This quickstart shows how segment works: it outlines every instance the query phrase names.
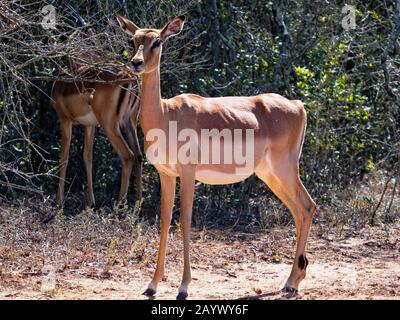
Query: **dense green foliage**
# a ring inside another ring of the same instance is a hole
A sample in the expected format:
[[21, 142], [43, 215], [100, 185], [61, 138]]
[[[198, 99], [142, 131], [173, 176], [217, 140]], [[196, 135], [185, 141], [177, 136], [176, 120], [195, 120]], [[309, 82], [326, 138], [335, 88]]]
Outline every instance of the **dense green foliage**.
[[[345, 2], [332, 0], [270, 1], [259, 0], [237, 1], [208, 0], [194, 1], [110, 1], [69, 1], [98, 32], [103, 32], [102, 15], [106, 15], [112, 22], [114, 11], [126, 15], [142, 27], [149, 26], [160, 27], [175, 15], [186, 14], [187, 19], [182, 38], [173, 40], [166, 46], [166, 59], [162, 66], [162, 89], [164, 98], [190, 91], [204, 96], [251, 95], [267, 92], [277, 92], [289, 98], [303, 100], [308, 114], [308, 127], [301, 160], [302, 179], [319, 205], [329, 205], [333, 192], [357, 184], [372, 170], [383, 169], [391, 176], [398, 177], [399, 163], [400, 114], [397, 93], [400, 83], [400, 47], [397, 40], [388, 52], [386, 67], [390, 77], [386, 82], [381, 59], [395, 24], [396, 1], [353, 1], [356, 11], [356, 29], [345, 30], [340, 23], [346, 14], [341, 12]], [[21, 108], [14, 108], [13, 113], [5, 113], [4, 99], [0, 96], [1, 130], [1, 161], [23, 172], [44, 173], [56, 167], [60, 143], [60, 136], [56, 115], [46, 95], [51, 89], [51, 82], [37, 81], [30, 88], [30, 96], [25, 95]], [[241, 214], [244, 221], [252, 221], [263, 214], [269, 194], [265, 186], [253, 176], [245, 182], [230, 186], [198, 186], [195, 204], [195, 220], [199, 226], [215, 221], [210, 216], [223, 218], [229, 223], [234, 222]], [[118, 159], [103, 135], [96, 135], [94, 166], [95, 195], [99, 206], [112, 205], [118, 191], [119, 167]], [[82, 130], [76, 128], [68, 172], [69, 207], [79, 208], [83, 202], [85, 176], [81, 153], [82, 143]], [[159, 210], [159, 184], [157, 174], [149, 164], [145, 163], [144, 178], [144, 214], [151, 217]], [[10, 183], [0, 186], [3, 199], [20, 199], [28, 194], [10, 186], [14, 184], [29, 184], [11, 170], [3, 174], [2, 180]], [[45, 175], [34, 178], [31, 182], [46, 195], [56, 195], [57, 177]], [[125, 35], [115, 27], [116, 34], [126, 41], [125, 51], [120, 47], [121, 60], [132, 54]], [[15, 124], [23, 116], [30, 120], [22, 124], [25, 134]], [[35, 151], [33, 144], [43, 149], [44, 158]], [[29, 136], [30, 144], [23, 138], [23, 134]], [[391, 96], [387, 86], [393, 89]], [[283, 20], [278, 19], [281, 11]]]

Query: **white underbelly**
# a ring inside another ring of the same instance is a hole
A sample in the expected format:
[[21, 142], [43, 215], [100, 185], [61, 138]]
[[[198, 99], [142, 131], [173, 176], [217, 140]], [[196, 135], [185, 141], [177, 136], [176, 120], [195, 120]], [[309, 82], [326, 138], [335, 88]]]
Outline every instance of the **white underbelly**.
[[254, 171], [243, 172], [237, 173], [229, 173], [216, 171], [212, 170], [202, 169], [198, 169], [195, 176], [196, 180], [206, 184], [216, 185], [220, 185], [229, 184], [240, 182], [248, 178]]
[[91, 112], [83, 116], [76, 117], [76, 121], [81, 124], [84, 125], [97, 125], [98, 123], [98, 121], [96, 117], [93, 112]]
[[[222, 185], [235, 183], [240, 182], [246, 179], [254, 173], [251, 170], [243, 172], [229, 173], [211, 170], [206, 169], [202, 169], [196, 168], [195, 178], [196, 180], [206, 184], [215, 185]], [[179, 175], [176, 165], [168, 164], [167, 165], [163, 164], [154, 164], [157, 170], [158, 171], [170, 176], [174, 176], [178, 177]]]

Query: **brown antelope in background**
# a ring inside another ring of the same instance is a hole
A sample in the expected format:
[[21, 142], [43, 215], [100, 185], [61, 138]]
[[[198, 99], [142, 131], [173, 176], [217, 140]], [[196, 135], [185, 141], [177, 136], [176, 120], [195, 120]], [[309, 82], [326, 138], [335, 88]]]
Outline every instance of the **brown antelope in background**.
[[[117, 19], [122, 29], [133, 38], [136, 50], [132, 63], [136, 74], [143, 74], [140, 123], [146, 137], [145, 146], [146, 156], [152, 147], [149, 137], [155, 130], [162, 130], [169, 136], [171, 122], [177, 122], [177, 132], [190, 128], [200, 135], [203, 129], [227, 130], [233, 132], [237, 130], [252, 130], [254, 134], [254, 145], [253, 152], [245, 156], [254, 160], [252, 168], [238, 176], [239, 163], [210, 164], [203, 160], [197, 163], [184, 163], [174, 156], [175, 150], [171, 150], [171, 141], [157, 152], [167, 155], [165, 163], [154, 163], [160, 177], [161, 185], [161, 197], [160, 242], [156, 269], [153, 278], [144, 294], [150, 296], [156, 293], [158, 283], [163, 278], [168, 233], [174, 204], [176, 177], [180, 177], [180, 224], [183, 236], [184, 256], [184, 265], [183, 276], [177, 299], [185, 299], [191, 278], [189, 247], [195, 180], [209, 184], [228, 184], [242, 181], [254, 173], [267, 184], [270, 188], [289, 209], [295, 221], [297, 246], [291, 273], [283, 289], [287, 296], [294, 296], [297, 292], [301, 280], [305, 277], [308, 261], [305, 253], [307, 240], [316, 206], [301, 181], [299, 175], [299, 161], [306, 128], [306, 113], [302, 103], [297, 100], [289, 100], [277, 94], [262, 94], [250, 97], [235, 97], [205, 98], [191, 94], [184, 94], [168, 99], [162, 99], [160, 91], [160, 60], [163, 44], [167, 39], [181, 33], [185, 20], [184, 16], [177, 17], [161, 29], [142, 29], [126, 18], [117, 15]], [[211, 152], [206, 158], [212, 157], [214, 150], [206, 149], [201, 142], [194, 145], [200, 153], [207, 151]], [[223, 138], [222, 149], [227, 142]]]
[[[94, 200], [92, 176], [92, 151], [96, 125], [100, 124], [113, 147], [118, 154], [122, 164], [121, 181], [119, 200], [126, 199], [132, 167], [135, 166], [135, 180], [138, 199], [141, 199], [141, 191], [142, 157], [138, 140], [136, 128], [140, 106], [138, 97], [139, 83], [131, 77], [136, 77], [128, 67], [120, 66], [105, 71], [97, 72], [86, 66], [76, 66], [74, 71], [78, 75], [84, 75], [113, 83], [89, 82], [78, 81], [74, 82], [57, 81], [53, 83], [52, 96], [52, 104], [58, 115], [60, 123], [62, 140], [61, 146], [59, 185], [57, 196], [57, 205], [63, 206], [64, 198], [64, 187], [70, 147], [72, 130], [72, 125], [79, 124], [85, 126], [84, 149], [84, 161], [87, 178], [87, 207], [94, 206]], [[131, 150], [121, 133], [121, 129], [125, 129]]]

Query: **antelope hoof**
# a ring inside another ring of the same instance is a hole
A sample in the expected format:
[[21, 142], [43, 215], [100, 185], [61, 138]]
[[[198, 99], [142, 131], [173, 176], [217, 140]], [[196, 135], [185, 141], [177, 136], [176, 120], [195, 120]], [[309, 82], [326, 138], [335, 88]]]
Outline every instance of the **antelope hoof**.
[[282, 290], [283, 293], [286, 298], [293, 298], [297, 296], [298, 294], [298, 290], [294, 288], [287, 286], [285, 286]]
[[153, 289], [149, 288], [144, 291], [146, 292], [143, 292], [143, 296], [144, 295], [148, 297], [152, 297], [155, 295], [156, 291]]
[[176, 300], [186, 300], [187, 296], [188, 298], [188, 293], [186, 292], [179, 292], [176, 298]]
[[95, 206], [94, 202], [89, 202], [88, 204], [87, 202], [85, 209], [88, 209], [86, 210], [90, 209], [94, 209], [95, 207]]

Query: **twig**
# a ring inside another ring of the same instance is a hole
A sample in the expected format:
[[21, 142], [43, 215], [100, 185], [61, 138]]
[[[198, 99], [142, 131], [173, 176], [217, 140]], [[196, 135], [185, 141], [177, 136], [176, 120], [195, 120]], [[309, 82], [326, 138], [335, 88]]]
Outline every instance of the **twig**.
[[378, 203], [376, 207], [372, 213], [369, 223], [372, 227], [374, 225], [375, 219], [376, 214], [379, 208], [380, 207], [387, 189], [389, 183], [392, 179], [392, 177], [389, 177], [386, 182], [384, 186], [384, 188]]

